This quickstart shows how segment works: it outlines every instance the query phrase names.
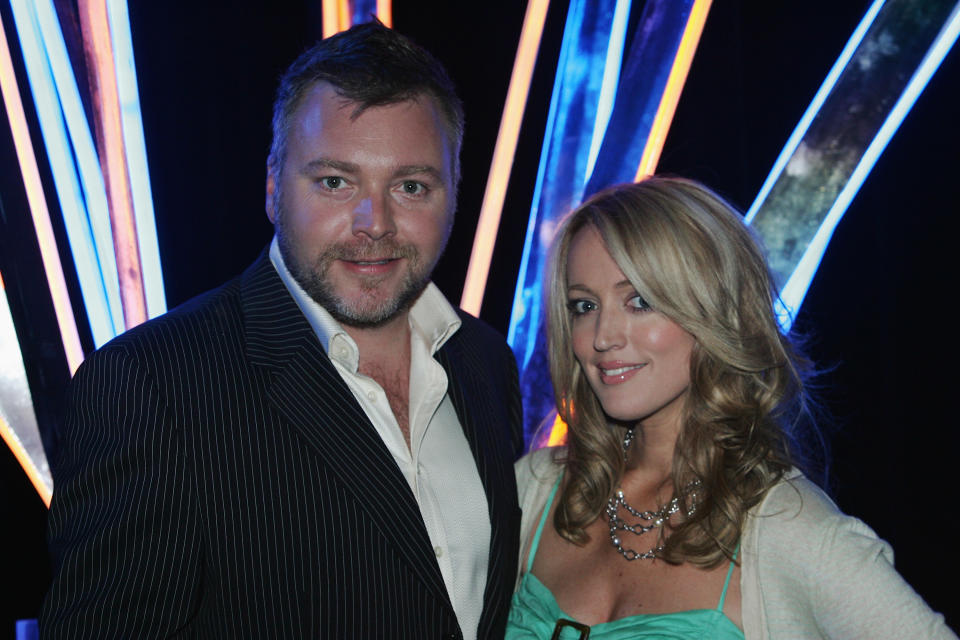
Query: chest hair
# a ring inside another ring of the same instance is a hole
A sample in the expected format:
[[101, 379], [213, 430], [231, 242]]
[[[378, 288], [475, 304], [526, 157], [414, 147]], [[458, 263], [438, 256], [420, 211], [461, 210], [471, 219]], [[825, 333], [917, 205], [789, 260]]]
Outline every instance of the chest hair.
[[387, 397], [388, 403], [409, 448], [411, 441], [409, 421], [409, 362], [393, 367], [386, 367], [371, 363], [361, 367], [360, 372], [376, 381], [383, 389]]

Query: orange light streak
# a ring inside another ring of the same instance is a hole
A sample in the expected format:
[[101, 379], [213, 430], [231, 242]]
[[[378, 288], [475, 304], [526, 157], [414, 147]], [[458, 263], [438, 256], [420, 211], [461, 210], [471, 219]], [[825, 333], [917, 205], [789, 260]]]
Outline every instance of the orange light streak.
[[392, 28], [392, 0], [377, 0], [376, 5], [376, 14], [379, 20], [387, 27]]
[[344, 31], [348, 29], [352, 26], [352, 12], [349, 0], [340, 0], [338, 5], [339, 11], [339, 26], [338, 31]]
[[340, 22], [339, 15], [339, 0], [322, 0], [321, 6], [322, 26], [322, 37], [327, 38], [335, 34], [339, 31], [339, 26]]
[[146, 301], [126, 155], [123, 137], [121, 114], [112, 43], [105, 0], [79, 0], [79, 13], [86, 57], [88, 65], [94, 114], [97, 119], [96, 129], [100, 162], [106, 187], [116, 256], [120, 293], [125, 325], [128, 329], [147, 320]]
[[72, 375], [83, 361], [84, 357], [52, 226], [26, 118], [3, 25], [0, 18], [0, 86], [13, 137], [15, 150], [20, 168], [49, 288], [69, 370]]
[[462, 309], [475, 316], [479, 315], [489, 271], [506, 192], [537, 55], [550, 0], [530, 0], [527, 6], [517, 51], [481, 209], [460, 305]]
[[697, 47], [700, 39], [712, 0], [695, 0], [670, 73], [641, 158], [635, 178], [636, 181], [653, 174], [656, 169], [668, 131], [670, 126]]
[[[2, 414], [0, 414], [0, 436], [6, 443], [25, 472], [46, 506], [49, 508], [52, 495], [52, 486], [37, 467], [36, 463], [24, 445], [20, 437], [12, 426], [6, 422]], [[0, 21], [0, 42], [3, 46], [3, 51], [8, 53], [7, 44], [3, 34], [3, 25]], [[5, 296], [5, 286], [3, 281], [2, 274], [0, 274], [0, 296]]]
[[322, 37], [326, 38], [348, 29], [352, 26], [351, 21], [351, 13], [349, 0], [322, 0], [321, 7], [322, 11], [321, 15], [322, 23]]
[[547, 442], [547, 446], [559, 446], [566, 443], [567, 429], [567, 425], [559, 415], [557, 415], [551, 428], [550, 434]]
[[46, 483], [12, 427], [0, 415], [0, 436], [6, 443], [23, 469], [47, 508], [50, 506], [52, 495], [52, 488]]

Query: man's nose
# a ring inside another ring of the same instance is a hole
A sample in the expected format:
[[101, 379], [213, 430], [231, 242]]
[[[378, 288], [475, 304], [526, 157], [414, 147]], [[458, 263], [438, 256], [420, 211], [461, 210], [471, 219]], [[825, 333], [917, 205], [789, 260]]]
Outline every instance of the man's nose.
[[354, 235], [366, 235], [373, 241], [391, 235], [396, 232], [391, 204], [386, 196], [368, 195], [359, 202], [353, 213], [352, 231]]

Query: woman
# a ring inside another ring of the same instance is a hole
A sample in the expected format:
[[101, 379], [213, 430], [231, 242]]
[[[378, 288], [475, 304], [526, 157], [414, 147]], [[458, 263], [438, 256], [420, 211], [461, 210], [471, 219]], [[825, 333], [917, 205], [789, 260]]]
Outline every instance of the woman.
[[775, 321], [773, 284], [761, 253], [736, 211], [711, 191], [691, 181], [658, 177], [601, 192], [571, 214], [557, 233], [550, 274], [548, 336], [551, 374], [560, 415], [569, 427], [566, 448], [538, 450], [516, 463], [522, 509], [521, 575], [509, 620], [507, 638], [774, 638], [917, 638], [956, 637], [893, 570], [891, 549], [864, 524], [844, 514], [797, 469], [804, 460], [796, 431], [804, 412], [803, 363]]

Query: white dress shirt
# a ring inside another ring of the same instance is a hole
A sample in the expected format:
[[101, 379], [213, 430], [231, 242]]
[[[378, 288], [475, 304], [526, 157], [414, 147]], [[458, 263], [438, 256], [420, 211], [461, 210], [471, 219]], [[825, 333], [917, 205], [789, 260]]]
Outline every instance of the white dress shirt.
[[410, 447], [406, 442], [383, 389], [376, 381], [358, 371], [359, 351], [355, 342], [335, 319], [302, 289], [287, 269], [274, 236], [270, 249], [270, 259], [287, 288], [313, 328], [333, 364], [376, 429], [408, 483], [418, 504], [448, 592], [465, 640], [475, 640], [482, 608], [488, 566], [491, 529], [486, 498], [473, 456], [447, 391], [448, 382], [446, 372], [433, 356], [461, 324], [456, 312], [436, 286], [431, 282], [411, 308], [409, 314], [411, 361], [409, 393], [409, 413]]

